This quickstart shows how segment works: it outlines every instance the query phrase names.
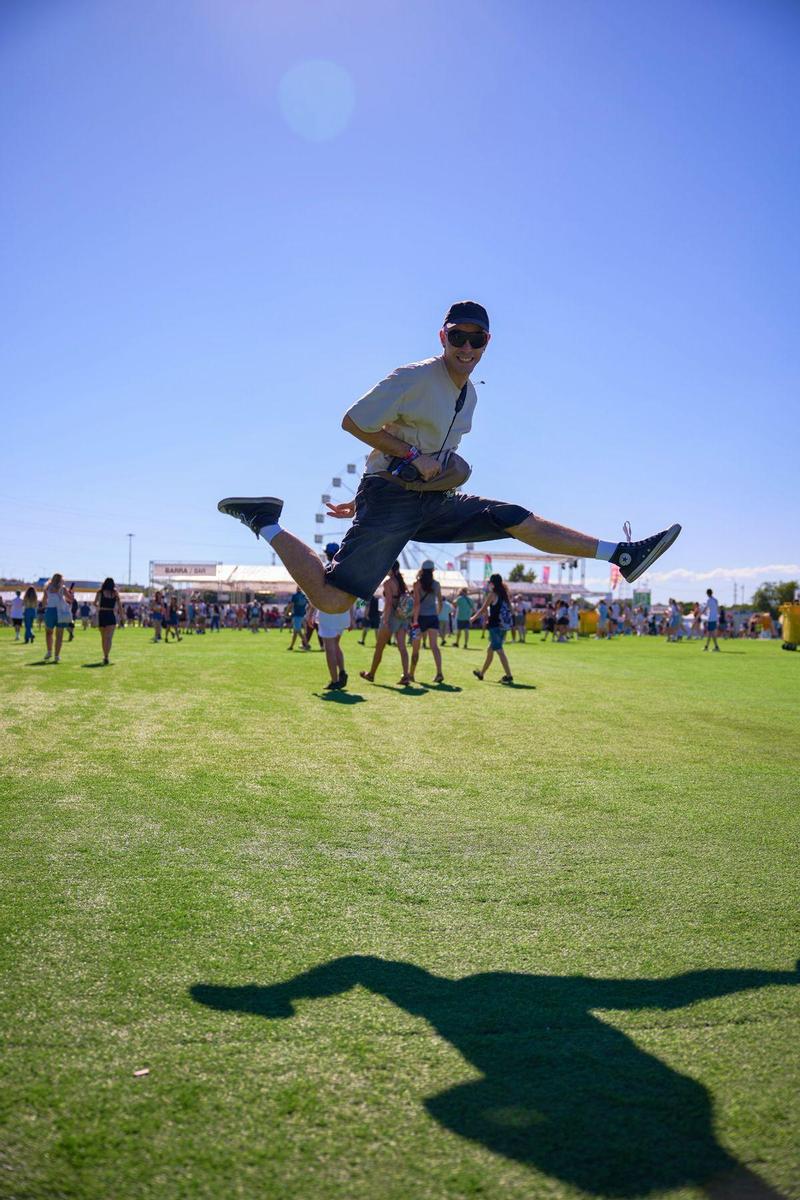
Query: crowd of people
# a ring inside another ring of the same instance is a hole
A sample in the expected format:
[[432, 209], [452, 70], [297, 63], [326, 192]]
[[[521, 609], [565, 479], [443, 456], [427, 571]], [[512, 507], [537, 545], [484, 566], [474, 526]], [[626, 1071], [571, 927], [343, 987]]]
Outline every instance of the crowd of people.
[[32, 585], [16, 591], [9, 607], [2, 602], [0, 622], [10, 621], [17, 641], [24, 631], [24, 644], [34, 644], [37, 633], [44, 629], [45, 645], [44, 661], [60, 662], [65, 634], [68, 641], [73, 641], [76, 625], [79, 620], [85, 630], [93, 623], [99, 630], [101, 639], [102, 665], [109, 665], [111, 647], [116, 626], [125, 623], [121, 599], [113, 578], [107, 577], [96, 591], [93, 605], [87, 601], [79, 602], [76, 597], [74, 584], [68, 584], [60, 573], [55, 573], [47, 581], [39, 595]]
[[[116, 627], [126, 624], [150, 628], [153, 642], [164, 644], [225, 629], [248, 630], [251, 634], [284, 629], [290, 634], [287, 650], [310, 651], [315, 643], [325, 650], [330, 678], [325, 690], [342, 690], [348, 684], [340, 636], [349, 629], [359, 631], [361, 646], [373, 630], [375, 642], [371, 665], [359, 673], [366, 682], [374, 682], [388, 646], [396, 648], [400, 661], [399, 687], [414, 684], [422, 649], [430, 651], [436, 685], [444, 682], [443, 648], [468, 649], [470, 634], [488, 641], [484, 665], [472, 673], [481, 681], [497, 655], [502, 668], [501, 683], [514, 684], [513, 675], [507, 655], [507, 641], [523, 644], [531, 636], [563, 644], [576, 639], [582, 631], [604, 641], [627, 636], [661, 636], [669, 642], [705, 640], [703, 650], [719, 651], [720, 639], [780, 635], [763, 614], [734, 614], [719, 604], [710, 587], [687, 616], [684, 606], [672, 597], [666, 607], [652, 608], [622, 600], [601, 598], [594, 608], [566, 596], [536, 608], [524, 595], [513, 595], [499, 573], [491, 576], [479, 601], [464, 587], [451, 599], [443, 594], [432, 560], [425, 560], [410, 587], [395, 561], [378, 594], [357, 602], [347, 613], [329, 614], [318, 611], [298, 587], [284, 605], [254, 599], [246, 603], [211, 602], [200, 595], [156, 592], [136, 605], [124, 604], [112, 578], [106, 578], [92, 599], [75, 597], [75, 587], [56, 572], [39, 592], [32, 586], [17, 590], [9, 605], [0, 599], [0, 622], [13, 626], [15, 639], [32, 644], [43, 629], [45, 642], [44, 661], [60, 662], [65, 639], [72, 642], [77, 625], [100, 630], [102, 665], [108, 665]], [[580, 613], [588, 611], [595, 615], [584, 629]], [[329, 562], [339, 547], [333, 542], [325, 548]]]

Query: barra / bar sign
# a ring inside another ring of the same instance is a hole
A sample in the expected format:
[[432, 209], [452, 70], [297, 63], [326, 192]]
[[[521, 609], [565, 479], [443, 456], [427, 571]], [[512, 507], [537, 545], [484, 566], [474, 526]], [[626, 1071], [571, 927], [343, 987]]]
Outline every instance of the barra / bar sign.
[[150, 566], [151, 578], [160, 578], [164, 579], [199, 576], [216, 578], [217, 570], [217, 563], [167, 563], [153, 562]]

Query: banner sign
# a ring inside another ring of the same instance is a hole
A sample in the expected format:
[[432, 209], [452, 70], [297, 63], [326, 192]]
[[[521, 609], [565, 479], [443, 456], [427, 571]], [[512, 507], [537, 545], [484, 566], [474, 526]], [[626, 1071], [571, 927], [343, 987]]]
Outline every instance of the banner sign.
[[546, 584], [550, 582], [550, 575], [551, 569], [549, 565], [543, 566], [542, 575], [542, 582]]
[[216, 578], [217, 570], [217, 563], [170, 563], [152, 562], [150, 568], [151, 578], [175, 578], [199, 576], [211, 578]]
[[491, 555], [487, 554], [484, 557], [484, 580], [488, 580], [491, 576], [493, 572], [492, 567], [492, 560]]
[[633, 591], [633, 602], [634, 606], [645, 606], [650, 607], [652, 602], [651, 599], [651, 591]]
[[610, 570], [610, 587], [612, 591], [616, 589], [619, 583], [620, 577], [620, 569], [616, 564], [612, 564]]

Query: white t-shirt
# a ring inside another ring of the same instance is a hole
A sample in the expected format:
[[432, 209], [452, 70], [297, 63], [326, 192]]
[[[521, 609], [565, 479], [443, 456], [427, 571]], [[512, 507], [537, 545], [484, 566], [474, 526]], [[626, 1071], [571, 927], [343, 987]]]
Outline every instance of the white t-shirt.
[[24, 608], [22, 598], [20, 597], [16, 597], [11, 601], [10, 616], [12, 620], [19, 620], [23, 619]]
[[[426, 454], [435, 454], [444, 443], [444, 450], [457, 449], [462, 437], [470, 430], [477, 397], [474, 385], [468, 381], [464, 405], [455, 418], [448, 436], [447, 432], [453, 417], [460, 390], [451, 378], [440, 356], [403, 366], [378, 383], [349, 409], [347, 414], [359, 428], [367, 432], [375, 432], [385, 427], [389, 432]], [[367, 460], [366, 474], [387, 470], [389, 458], [381, 452], [373, 449]]]
[[712, 596], [707, 598], [704, 607], [704, 611], [707, 615], [708, 620], [713, 621], [718, 621], [718, 599]]

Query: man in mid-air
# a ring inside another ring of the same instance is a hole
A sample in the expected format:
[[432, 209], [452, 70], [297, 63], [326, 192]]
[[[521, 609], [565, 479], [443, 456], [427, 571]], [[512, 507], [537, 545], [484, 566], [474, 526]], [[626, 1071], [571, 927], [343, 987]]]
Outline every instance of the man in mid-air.
[[678, 523], [641, 541], [606, 542], [554, 523], [521, 506], [451, 490], [406, 490], [399, 471], [433, 487], [470, 427], [477, 397], [470, 378], [490, 341], [489, 320], [485, 307], [473, 301], [459, 301], [450, 307], [439, 332], [441, 355], [399, 368], [364, 395], [344, 415], [342, 427], [372, 449], [355, 498], [350, 502], [328, 506], [332, 516], [354, 519], [333, 560], [325, 566], [314, 551], [278, 524], [284, 501], [273, 497], [229, 497], [219, 502], [219, 510], [238, 519], [271, 544], [292, 577], [314, 606], [326, 613], [347, 612], [357, 596], [371, 596], [408, 542], [459, 543], [514, 538], [547, 554], [607, 560], [617, 565], [626, 581], [633, 582], [673, 543], [682, 529]]

